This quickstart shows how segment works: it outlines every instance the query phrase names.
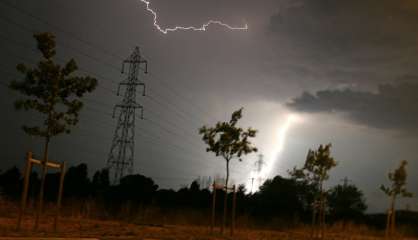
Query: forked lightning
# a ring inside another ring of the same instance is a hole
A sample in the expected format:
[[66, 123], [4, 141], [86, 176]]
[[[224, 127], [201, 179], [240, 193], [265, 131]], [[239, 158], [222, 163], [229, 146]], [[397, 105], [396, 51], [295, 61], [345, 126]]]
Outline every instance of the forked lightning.
[[199, 27], [190, 26], [186, 27], [182, 26], [176, 26], [172, 28], [165, 28], [161, 27], [158, 23], [158, 17], [157, 12], [150, 8], [150, 1], [148, 0], [139, 0], [146, 5], [146, 10], [152, 14], [154, 19], [153, 20], [154, 27], [162, 33], [165, 34], [176, 31], [181, 30], [202, 31], [206, 31], [209, 26], [213, 24], [222, 26], [230, 30], [248, 30], [248, 25], [246, 24], [242, 27], [234, 27], [217, 20], [210, 20]]

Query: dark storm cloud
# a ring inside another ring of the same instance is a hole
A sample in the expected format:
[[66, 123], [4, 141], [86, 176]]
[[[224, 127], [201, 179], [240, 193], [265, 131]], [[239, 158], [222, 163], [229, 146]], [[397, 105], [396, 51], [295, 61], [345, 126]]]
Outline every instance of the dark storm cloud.
[[[313, 94], [306, 92], [301, 96], [293, 100], [288, 106], [296, 110], [308, 112], [338, 112], [346, 114], [349, 119], [357, 123], [380, 129], [391, 129], [418, 132], [418, 113], [416, 92], [418, 91], [418, 74], [416, 66], [418, 59], [418, 2], [409, 0], [394, 1], [390, 0], [361, 0], [343, 1], [321, 0], [299, 0], [283, 6], [278, 13], [270, 18], [269, 28], [272, 36], [293, 49], [289, 52], [299, 57], [299, 63], [303, 62], [301, 70], [294, 70], [303, 86], [304, 90], [323, 89], [338, 89], [336, 90], [321, 90]], [[312, 84], [304, 69], [309, 69], [308, 73], [318, 84]], [[342, 91], [341, 87], [351, 87]], [[379, 89], [375, 92], [369, 89], [375, 89]]]
[[[220, 160], [204, 151], [204, 145], [196, 131], [202, 124], [212, 124], [219, 120], [228, 119], [230, 112], [241, 106], [245, 106], [244, 124], [260, 129], [260, 148], [276, 150], [276, 131], [285, 116], [282, 107], [286, 100], [298, 96], [304, 91], [314, 92], [321, 89], [339, 89], [352, 86], [350, 93], [360, 99], [371, 99], [368, 108], [378, 105], [379, 92], [369, 92], [380, 83], [390, 83], [402, 76], [404, 82], [418, 82], [418, 53], [417, 0], [262, 0], [151, 0], [151, 7], [158, 12], [161, 27], [172, 27], [179, 24], [198, 26], [209, 19], [218, 19], [235, 26], [248, 23], [249, 31], [232, 31], [213, 25], [205, 32], [180, 31], [164, 35], [153, 27], [153, 17], [138, 0], [127, 1], [99, 0], [84, 1], [20, 0], [15, 2], [20, 8], [73, 34], [73, 37], [0, 3], [0, 14], [36, 31], [51, 31], [57, 35], [58, 54], [65, 59], [75, 58], [80, 67], [98, 76], [100, 85], [98, 89], [86, 98], [79, 125], [70, 136], [62, 136], [54, 140], [51, 150], [51, 158], [74, 165], [86, 161], [91, 171], [105, 167], [116, 123], [111, 117], [113, 106], [121, 101], [122, 97], [110, 92], [116, 90], [119, 82], [126, 78], [120, 74], [120, 63], [138, 44], [149, 62], [149, 73], [146, 78], [147, 96], [136, 99], [144, 108], [145, 119], [136, 123], [135, 171], [154, 178], [160, 186], [176, 188], [189, 183], [197, 176], [224, 175], [224, 166]], [[339, 160], [354, 167], [342, 168], [337, 178], [358, 174], [366, 192], [373, 191], [380, 182], [370, 184], [370, 168], [376, 169], [376, 158], [381, 172], [386, 172], [386, 166], [402, 151], [405, 159], [413, 159], [417, 154], [416, 141], [409, 144], [402, 138], [387, 139], [384, 131], [354, 131], [325, 126], [321, 122], [315, 126], [308, 124], [295, 124], [289, 132], [282, 158], [290, 161], [279, 165], [278, 169], [292, 168], [297, 160], [304, 160], [306, 149], [323, 142], [335, 142]], [[0, 120], [4, 137], [0, 141], [0, 145], [4, 151], [0, 168], [5, 169], [15, 164], [22, 166], [24, 151], [29, 150], [39, 153], [42, 149], [42, 140], [25, 136], [20, 127], [34, 114], [13, 111], [13, 101], [18, 97], [7, 88], [0, 87], [0, 105], [4, 111], [4, 117]], [[32, 64], [39, 57], [17, 43], [26, 43], [31, 49], [35, 47], [32, 32], [0, 20], [4, 35], [17, 42], [2, 39], [0, 52], [5, 56], [0, 63], [0, 69], [13, 74], [1, 73], [5, 84], [16, 74], [15, 65], [22, 62]], [[372, 125], [372, 120], [361, 110], [353, 110], [351, 105], [335, 109], [348, 115], [358, 123]], [[409, 120], [392, 118], [399, 123], [379, 123], [380, 128], [398, 128], [401, 121], [411, 125], [403, 129], [412, 129], [415, 116]], [[329, 110], [309, 107], [299, 105], [301, 111], [320, 112]], [[376, 119], [383, 110], [372, 109]], [[363, 164], [353, 161], [353, 151]], [[244, 172], [253, 167], [236, 166]], [[324, 131], [335, 133], [330, 140]], [[246, 174], [239, 174], [242, 178], [239, 183], [244, 183]], [[373, 119], [374, 125], [383, 120]], [[362, 100], [356, 100], [359, 109]], [[91, 42], [92, 46], [85, 44], [84, 40]], [[375, 205], [375, 195], [371, 202]]]
[[[297, 111], [314, 113], [329, 112], [343, 113], [351, 120], [356, 123], [376, 128], [383, 129], [399, 130], [415, 134], [418, 134], [418, 83], [404, 83], [406, 82], [395, 85], [391, 84], [383, 84], [379, 85], [377, 92], [354, 91], [350, 89], [336, 90], [324, 90], [318, 91], [314, 94], [305, 91], [301, 96], [292, 100], [287, 106]], [[406, 79], [418, 79], [418, 77], [407, 76]]]
[[418, 27], [418, 3], [410, 1], [376, 0], [362, 0], [344, 1], [322, 0], [305, 0], [296, 5], [292, 5], [286, 9], [281, 11], [271, 18], [270, 27], [272, 31], [280, 33], [285, 32], [290, 35], [297, 36], [307, 44], [326, 47], [331, 51], [367, 49], [371, 48], [376, 49], [382, 47], [397, 47], [401, 45], [405, 48], [415, 46]]
[[322, 0], [302, 0], [300, 1], [292, 1], [292, 4], [283, 4], [278, 13], [270, 18], [269, 28], [272, 36], [276, 36], [279, 41], [287, 43], [299, 57], [303, 58], [307, 65], [315, 66], [323, 79], [338, 83], [344, 83], [353, 82], [365, 85], [390, 81], [397, 76], [409, 73], [417, 74], [415, 64], [418, 59], [418, 2], [410, 0], [395, 1], [391, 0], [356, 0], [344, 1]]

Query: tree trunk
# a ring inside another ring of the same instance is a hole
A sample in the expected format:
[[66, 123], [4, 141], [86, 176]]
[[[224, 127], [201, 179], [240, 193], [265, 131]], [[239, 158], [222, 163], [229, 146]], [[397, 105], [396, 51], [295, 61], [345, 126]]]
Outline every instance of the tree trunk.
[[216, 184], [214, 180], [213, 184], [212, 201], [212, 208], [211, 225], [211, 233], [213, 233], [213, 230], [215, 226], [216, 221], [215, 223], [216, 206]]
[[390, 221], [391, 217], [391, 211], [390, 207], [387, 211], [387, 217], [385, 233], [385, 239], [388, 239], [389, 235], [390, 224], [391, 220]]
[[324, 239], [325, 238], [324, 234], [325, 236], [325, 226], [326, 228], [325, 223], [325, 197], [323, 192], [322, 191], [321, 198], [321, 217], [320, 215], [321, 223], [321, 230], [320, 228], [321, 234], [321, 239]]
[[391, 209], [391, 217], [390, 234], [392, 238], [394, 236], [396, 227], [395, 226], [395, 219], [396, 215], [395, 208], [396, 195], [394, 194], [392, 198]]
[[316, 205], [315, 201], [312, 205], [312, 216], [311, 231], [311, 238], [313, 239], [315, 237], [315, 233], [316, 217]]
[[41, 181], [39, 196], [38, 204], [38, 208], [36, 213], [35, 224], [34, 228], [37, 230], [39, 226], [39, 221], [41, 213], [42, 213], [44, 193], [45, 183], [46, 175], [47, 171], [48, 153], [50, 138], [48, 135], [46, 138], [43, 160], [42, 164]]
[[225, 186], [224, 191], [225, 189], [224, 206], [223, 220], [222, 224], [221, 233], [223, 233], [226, 226], [227, 212], [227, 206], [228, 190], [229, 172], [229, 159], [227, 159], [226, 162], [226, 173]]
[[319, 208], [319, 214], [318, 218], [319, 222], [319, 229], [318, 229], [320, 237], [318, 238], [323, 239], [324, 239], [325, 225], [325, 214], [324, 210], [325, 206], [325, 202], [323, 188], [323, 183], [321, 180], [320, 185], [320, 189]]
[[387, 221], [386, 225], [385, 238], [392, 238], [395, 231], [395, 202], [396, 196], [394, 193], [391, 197], [391, 201], [390, 206], [388, 210]]

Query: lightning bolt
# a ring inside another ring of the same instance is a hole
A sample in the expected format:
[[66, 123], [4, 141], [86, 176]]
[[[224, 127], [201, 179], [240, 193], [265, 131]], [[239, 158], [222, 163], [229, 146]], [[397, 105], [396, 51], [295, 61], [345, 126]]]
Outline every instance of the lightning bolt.
[[181, 30], [185, 30], [185, 31], [189, 30], [194, 31], [206, 31], [209, 26], [213, 24], [214, 25], [219, 25], [228, 29], [233, 30], [248, 30], [248, 25], [246, 24], [242, 27], [234, 27], [217, 20], [210, 20], [199, 27], [190, 26], [186, 27], [182, 26], [176, 26], [173, 28], [165, 28], [161, 27], [158, 23], [158, 17], [157, 12], [150, 8], [150, 1], [148, 0], [139, 0], [146, 5], [146, 10], [152, 14], [153, 15], [154, 27], [159, 31], [164, 34], [169, 34], [167, 33], [176, 31]]
[[[259, 173], [251, 173], [249, 179], [253, 178], [256, 179], [262, 179], [266, 180], [266, 178], [270, 177], [272, 171], [276, 163], [279, 159], [280, 154], [283, 152], [285, 145], [287, 134], [289, 130], [292, 126], [293, 124], [298, 122], [302, 120], [301, 119], [300, 117], [293, 114], [289, 114], [286, 119], [283, 125], [278, 129], [277, 140], [277, 146], [276, 153], [272, 160], [266, 163], [266, 165], [263, 170]], [[259, 187], [256, 183], [254, 186], [255, 190], [259, 189], [260, 185]], [[247, 189], [251, 189], [251, 185], [247, 185]], [[262, 182], [258, 183], [262, 185]]]

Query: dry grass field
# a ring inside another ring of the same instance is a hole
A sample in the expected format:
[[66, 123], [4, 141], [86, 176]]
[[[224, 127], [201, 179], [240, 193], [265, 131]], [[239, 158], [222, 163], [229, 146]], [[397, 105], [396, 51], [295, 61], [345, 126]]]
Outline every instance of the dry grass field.
[[[37, 232], [32, 231], [33, 223], [33, 219], [25, 219], [23, 226], [23, 230], [19, 232], [15, 230], [16, 218], [0, 218], [0, 236], [5, 237], [60, 237], [83, 238], [114, 239], [142, 239], [155, 240], [159, 239], [164, 240], [212, 240], [219, 239], [256, 240], [279, 240], [284, 239], [288, 240], [293, 239], [309, 239], [309, 230], [301, 228], [284, 231], [280, 231], [249, 229], [245, 229], [239, 228], [232, 237], [228, 233], [220, 236], [218, 228], [216, 233], [211, 234], [208, 227], [198, 226], [176, 225], [148, 226], [116, 221], [95, 220], [80, 218], [62, 218], [60, 221], [60, 226], [57, 232], [52, 231], [52, 217], [44, 217], [41, 223], [40, 228]], [[337, 227], [329, 229], [325, 239], [363, 240], [383, 239], [380, 233], [364, 230], [351, 228], [345, 231], [338, 231]], [[413, 239], [400, 237], [399, 239]]]
[[[4, 237], [69, 237], [109, 239], [150, 239], [173, 240], [193, 240], [237, 239], [248, 240], [253, 239], [255, 240], [308, 239], [307, 231], [296, 230], [284, 232], [264, 230], [238, 229], [232, 238], [228, 233], [223, 236], [218, 233], [211, 234], [208, 227], [194, 226], [169, 225], [163, 226], [150, 226], [131, 224], [114, 221], [105, 221], [82, 219], [61, 219], [60, 229], [55, 233], [52, 229], [52, 219], [44, 219], [38, 232], [34, 232], [30, 230], [33, 225], [33, 221], [25, 220], [23, 230], [19, 232], [15, 231], [15, 226], [16, 220], [12, 218], [0, 218], [0, 235]], [[329, 233], [328, 239], [381, 239], [373, 236], [364, 237], [351, 235], [352, 236], [342, 236], [341, 234]]]
[[[17, 208], [15, 204], [2, 202], [1, 206], [0, 225], [0, 237], [6, 238], [31, 237], [87, 238], [108, 239], [129, 239], [152, 240], [210, 240], [225, 239], [248, 240], [299, 240], [309, 239], [309, 228], [301, 227], [294, 229], [279, 230], [257, 229], [239, 226], [232, 237], [229, 234], [229, 228], [224, 235], [219, 234], [219, 229], [216, 229], [215, 233], [211, 233], [209, 227], [205, 225], [195, 226], [188, 224], [159, 224], [150, 225], [130, 223], [123, 221], [104, 220], [90, 219], [86, 217], [78, 216], [65, 216], [60, 219], [58, 232], [54, 232], [52, 227], [53, 219], [52, 213], [48, 212], [43, 217], [38, 231], [33, 231], [33, 213], [30, 212], [24, 219], [21, 231], [16, 231], [16, 226]], [[343, 228], [340, 224], [327, 229], [326, 239], [345, 240], [366, 240], [383, 239], [383, 233], [371, 230], [364, 226], [358, 226], [348, 225]], [[399, 237], [399, 239], [413, 239], [407, 238]]]

